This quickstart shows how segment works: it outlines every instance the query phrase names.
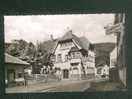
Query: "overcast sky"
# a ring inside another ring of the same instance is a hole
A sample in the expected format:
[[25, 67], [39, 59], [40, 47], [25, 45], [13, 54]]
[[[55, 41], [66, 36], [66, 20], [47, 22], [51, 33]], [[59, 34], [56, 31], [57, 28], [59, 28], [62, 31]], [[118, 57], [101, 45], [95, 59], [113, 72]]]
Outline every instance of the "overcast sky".
[[113, 35], [105, 35], [105, 33], [104, 26], [105, 26], [110, 23], [113, 23], [114, 19], [114, 14], [82, 14], [84, 15], [79, 14], [73, 15], [43, 15], [17, 16], [5, 16], [4, 18], [5, 38], [5, 42], [11, 42], [11, 40], [16, 39], [23, 39], [29, 42], [30, 41], [34, 43], [36, 43], [37, 39], [39, 41], [44, 41], [50, 39], [50, 35], [52, 34], [54, 38], [57, 38], [62, 36], [67, 31], [67, 27], [69, 27], [69, 29], [72, 29], [73, 33], [74, 34], [78, 36], [84, 36], [88, 38], [92, 43], [109, 42], [116, 42], [116, 37]]

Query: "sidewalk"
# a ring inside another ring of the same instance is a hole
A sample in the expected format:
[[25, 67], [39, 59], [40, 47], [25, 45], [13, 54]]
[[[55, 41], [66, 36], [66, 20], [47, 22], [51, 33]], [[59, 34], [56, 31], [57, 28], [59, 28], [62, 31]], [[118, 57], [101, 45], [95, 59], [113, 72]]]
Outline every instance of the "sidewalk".
[[89, 82], [93, 81], [97, 81], [99, 79], [90, 79], [86, 80], [80, 80], [76, 81], [68, 80], [64, 80], [56, 82], [46, 83], [42, 83], [30, 85], [26, 87], [25, 86], [21, 86], [9, 88], [6, 88], [6, 93], [20, 93], [35, 92], [41, 92], [42, 90], [46, 90], [57, 87], [57, 86], [61, 86], [75, 83]]

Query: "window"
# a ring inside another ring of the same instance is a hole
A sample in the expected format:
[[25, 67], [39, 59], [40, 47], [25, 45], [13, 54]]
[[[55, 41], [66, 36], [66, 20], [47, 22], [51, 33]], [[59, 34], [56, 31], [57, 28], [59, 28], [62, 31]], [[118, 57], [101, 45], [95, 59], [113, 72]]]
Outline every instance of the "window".
[[62, 61], [62, 58], [61, 54], [58, 54], [58, 58], [57, 56], [58, 62], [60, 62]]
[[72, 57], [73, 59], [78, 58], [80, 57], [80, 53], [78, 52], [72, 52]]
[[72, 42], [67, 41], [67, 42], [60, 43], [60, 45], [61, 49], [65, 48], [69, 48], [67, 47], [72, 46]]
[[72, 52], [72, 58], [75, 58], [75, 52]]
[[80, 58], [80, 52], [76, 52], [76, 57], [79, 58]]
[[74, 67], [73, 70], [78, 70], [78, 68], [76, 67]]
[[65, 61], [68, 61], [68, 55], [65, 55]]
[[22, 77], [22, 73], [18, 73], [18, 78], [21, 78]]
[[78, 66], [79, 63], [71, 63], [71, 66]]

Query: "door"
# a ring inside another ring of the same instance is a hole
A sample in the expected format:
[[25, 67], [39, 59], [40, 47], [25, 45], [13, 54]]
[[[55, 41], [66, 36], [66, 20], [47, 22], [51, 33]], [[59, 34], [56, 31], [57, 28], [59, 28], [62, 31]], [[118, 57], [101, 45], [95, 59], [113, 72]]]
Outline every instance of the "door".
[[15, 81], [15, 70], [8, 70], [7, 72], [8, 78], [8, 82], [12, 82]]
[[68, 79], [69, 77], [69, 72], [66, 68], [64, 71], [63, 69], [63, 77], [64, 79]]

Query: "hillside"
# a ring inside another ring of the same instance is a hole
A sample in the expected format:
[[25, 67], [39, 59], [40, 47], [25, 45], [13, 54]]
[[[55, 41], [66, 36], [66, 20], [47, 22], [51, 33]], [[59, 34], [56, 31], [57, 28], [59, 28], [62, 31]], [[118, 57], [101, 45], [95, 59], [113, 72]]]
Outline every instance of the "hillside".
[[110, 53], [114, 48], [116, 44], [114, 43], [96, 43], [95, 45], [94, 43], [95, 55], [96, 53], [95, 62], [95, 66], [97, 67], [105, 64], [109, 65], [110, 63], [110, 56], [109, 55]]

